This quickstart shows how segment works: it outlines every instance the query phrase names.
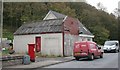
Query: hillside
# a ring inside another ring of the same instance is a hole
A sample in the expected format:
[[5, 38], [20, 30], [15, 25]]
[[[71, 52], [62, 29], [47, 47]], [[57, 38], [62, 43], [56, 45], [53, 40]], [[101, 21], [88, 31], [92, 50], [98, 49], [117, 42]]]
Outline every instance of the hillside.
[[53, 10], [69, 16], [77, 18], [92, 32], [95, 36], [94, 41], [95, 41], [100, 44], [103, 44], [105, 40], [114, 39], [118, 39], [118, 22], [112, 14], [109, 14], [101, 10], [97, 10], [96, 8], [92, 6], [82, 2], [78, 3], [48, 3], [49, 2], [44, 3], [40, 3], [36, 2], [32, 3], [31, 2], [27, 3], [22, 3], [18, 2], [20, 3], [4, 3], [4, 19], [3, 17], [4, 25], [4, 30], [3, 37], [6, 37], [10, 39], [13, 39], [13, 34], [16, 30], [19, 27], [27, 22], [41, 20], [43, 19], [49, 10]]

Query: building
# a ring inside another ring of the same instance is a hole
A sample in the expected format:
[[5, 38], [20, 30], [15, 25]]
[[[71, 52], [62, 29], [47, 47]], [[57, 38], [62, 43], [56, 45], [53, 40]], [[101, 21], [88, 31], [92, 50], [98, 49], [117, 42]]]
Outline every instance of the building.
[[94, 35], [81, 23], [79, 23], [79, 41], [93, 41]]
[[[78, 21], [80, 20], [70, 17], [69, 17], [65, 15], [50, 10], [43, 20], [42, 21], [32, 22], [31, 23], [22, 25], [14, 34], [14, 42], [13, 47], [16, 52], [21, 53], [26, 53], [28, 50], [28, 44], [33, 43], [35, 44], [35, 48], [37, 52], [39, 52], [43, 55], [47, 55], [64, 56], [71, 56], [73, 53], [73, 46], [75, 41], [79, 41], [81, 40], [80, 38], [83, 37], [85, 38], [86, 37], [82, 34], [84, 36], [81, 36], [81, 33], [79, 38], [80, 29], [80, 25], [83, 25]], [[90, 35], [88, 35], [87, 38], [89, 38], [88, 36]], [[84, 32], [84, 29], [83, 30]]]

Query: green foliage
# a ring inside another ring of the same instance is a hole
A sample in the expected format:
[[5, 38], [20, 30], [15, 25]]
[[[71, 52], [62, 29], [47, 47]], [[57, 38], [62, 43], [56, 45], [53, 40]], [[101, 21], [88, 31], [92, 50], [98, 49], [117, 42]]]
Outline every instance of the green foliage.
[[95, 37], [94, 41], [102, 45], [103, 43], [104, 45], [104, 42], [108, 39], [109, 35], [108, 36], [109, 32], [109, 31], [103, 27], [101, 26], [96, 25], [96, 26], [91, 29], [92, 30], [94, 35], [95, 35]]
[[9, 54], [9, 50], [5, 48], [5, 50], [2, 50], [2, 55], [5, 56], [3, 55], [8, 55]]
[[118, 23], [116, 18], [112, 15], [105, 12], [104, 11], [95, 9], [95, 7], [93, 7], [85, 3], [68, 3], [68, 4], [71, 8], [75, 9], [76, 15], [77, 18], [91, 31], [95, 36], [94, 41], [95, 41], [100, 44], [103, 44], [105, 40], [109, 40], [111, 39], [115, 40], [118, 39], [118, 34], [119, 36], [118, 31]]
[[69, 16], [72, 17], [78, 18], [86, 27], [87, 28], [95, 35], [94, 41], [95, 41], [100, 44], [103, 44], [105, 40], [112, 39], [118, 39], [118, 36], [120, 36], [120, 34], [118, 34], [118, 24], [119, 26], [117, 19], [112, 15], [114, 14], [109, 14], [101, 10], [98, 10], [94, 7], [90, 5], [83, 2], [66, 3], [62, 2], [43, 2], [45, 3], [39, 2], [28, 2], [14, 3], [10, 2], [10, 3], [5, 2], [7, 3], [4, 3], [4, 18], [3, 16], [4, 22], [4, 31], [3, 36], [9, 38], [9, 39], [13, 39], [13, 34], [21, 25], [26, 23], [27, 22], [35, 21], [38, 20], [42, 20], [45, 16], [49, 10], [53, 10]]
[[3, 32], [3, 36], [4, 38], [8, 38], [8, 40], [13, 40], [13, 33], [11, 32]]

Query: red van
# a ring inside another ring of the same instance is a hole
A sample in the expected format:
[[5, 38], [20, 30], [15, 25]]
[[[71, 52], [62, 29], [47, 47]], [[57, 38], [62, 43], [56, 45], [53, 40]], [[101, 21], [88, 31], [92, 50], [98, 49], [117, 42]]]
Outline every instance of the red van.
[[103, 51], [101, 50], [101, 46], [100, 48], [95, 42], [86, 41], [82, 41], [84, 42], [75, 42], [74, 47], [73, 53], [75, 54], [73, 54], [76, 60], [79, 60], [81, 58], [88, 57], [88, 59], [92, 60], [98, 56], [101, 58], [103, 58]]

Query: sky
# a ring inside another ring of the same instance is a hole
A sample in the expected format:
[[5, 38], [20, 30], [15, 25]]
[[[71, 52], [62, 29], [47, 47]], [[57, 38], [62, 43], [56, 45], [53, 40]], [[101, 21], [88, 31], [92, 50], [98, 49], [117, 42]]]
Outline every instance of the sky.
[[[118, 8], [118, 3], [120, 0], [86, 0], [87, 2], [88, 3], [92, 5], [93, 6], [97, 7], [97, 3], [99, 3], [99, 2], [103, 4], [103, 6], [107, 8], [108, 13], [112, 13], [115, 8]], [[120, 4], [120, 3], [119, 2], [119, 4]]]

